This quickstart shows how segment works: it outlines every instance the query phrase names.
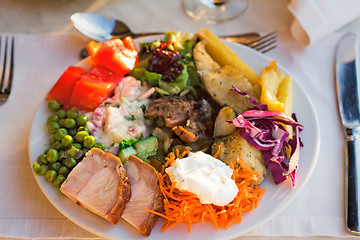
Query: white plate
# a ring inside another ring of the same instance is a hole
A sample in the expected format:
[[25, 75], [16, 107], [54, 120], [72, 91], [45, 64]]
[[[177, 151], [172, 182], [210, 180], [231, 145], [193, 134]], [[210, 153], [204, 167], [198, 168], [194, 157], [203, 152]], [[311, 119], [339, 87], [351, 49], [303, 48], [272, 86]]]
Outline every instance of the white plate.
[[[208, 223], [203, 224], [201, 223], [193, 225], [190, 235], [187, 232], [187, 226], [184, 224], [176, 226], [166, 231], [165, 233], [161, 232], [162, 221], [158, 222], [152, 231], [150, 237], [146, 238], [140, 234], [128, 224], [122, 220], [115, 226], [94, 214], [84, 208], [77, 205], [59, 192], [52, 184], [46, 181], [45, 177], [34, 175], [42, 191], [53, 205], [64, 215], [72, 221], [87, 230], [103, 237], [115, 239], [174, 239], [228, 239], [237, 237], [251, 230], [277, 215], [283, 209], [297, 196], [307, 183], [313, 172], [318, 158], [320, 142], [319, 126], [316, 114], [313, 106], [309, 98], [298, 82], [294, 78], [293, 85], [294, 103], [293, 110], [296, 114], [299, 122], [305, 126], [305, 130], [300, 135], [305, 146], [301, 149], [300, 156], [299, 167], [296, 178], [296, 188], [291, 188], [289, 182], [284, 182], [278, 186], [274, 184], [270, 174], [266, 178], [260, 186], [267, 189], [266, 192], [257, 208], [244, 216], [242, 222], [234, 225], [227, 229], [216, 230], [212, 224]], [[33, 120], [29, 140], [29, 152], [31, 168], [33, 163], [42, 152], [47, 149], [48, 135], [45, 125], [46, 120], [50, 113], [47, 109], [47, 105], [44, 100], [40, 105]], [[237, 44], [226, 42], [238, 55], [259, 74], [261, 69], [269, 64], [271, 59], [249, 48]], [[136, 44], [139, 44], [140, 40], [147, 41], [155, 40], [154, 36], [135, 40]], [[279, 67], [286, 75], [292, 75], [280, 66]]]

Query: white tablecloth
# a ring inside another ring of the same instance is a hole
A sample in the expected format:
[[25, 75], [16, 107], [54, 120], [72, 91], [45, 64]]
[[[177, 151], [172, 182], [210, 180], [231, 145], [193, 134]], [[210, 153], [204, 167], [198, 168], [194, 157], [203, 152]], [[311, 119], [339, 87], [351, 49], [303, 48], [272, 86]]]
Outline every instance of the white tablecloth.
[[[6, 238], [42, 238], [93, 239], [98, 237], [77, 226], [56, 210], [42, 193], [33, 176], [27, 153], [28, 149], [28, 135], [32, 119], [39, 104], [48, 90], [54, 83], [66, 67], [78, 61], [78, 52], [88, 40], [77, 34], [53, 34], [27, 35], [17, 34], [15, 44], [15, 68], [13, 90], [7, 103], [0, 107], [0, 177], [0, 237]], [[344, 138], [338, 117], [334, 84], [334, 57], [335, 45], [343, 33], [333, 33], [321, 41], [306, 48], [300, 47], [288, 33], [280, 33], [279, 37], [278, 48], [266, 54], [277, 61], [280, 65], [284, 66], [303, 87], [310, 97], [313, 103], [320, 122], [321, 142], [320, 156], [314, 173], [307, 185], [296, 199], [283, 211], [276, 217], [244, 235], [249, 238], [278, 237], [299, 237], [320, 236], [341, 238], [354, 237], [347, 233], [344, 227]]]

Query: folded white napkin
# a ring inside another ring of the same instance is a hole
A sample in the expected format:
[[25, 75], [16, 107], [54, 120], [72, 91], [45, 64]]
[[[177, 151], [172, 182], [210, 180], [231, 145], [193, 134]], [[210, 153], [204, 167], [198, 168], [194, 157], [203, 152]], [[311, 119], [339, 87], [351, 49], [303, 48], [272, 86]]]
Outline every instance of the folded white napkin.
[[304, 45], [308, 45], [319, 40], [328, 34], [334, 31], [355, 19], [355, 18], [360, 17], [360, 0], [292, 0], [287, 7], [294, 16], [294, 19], [291, 25], [290, 30], [291, 33], [296, 40]]

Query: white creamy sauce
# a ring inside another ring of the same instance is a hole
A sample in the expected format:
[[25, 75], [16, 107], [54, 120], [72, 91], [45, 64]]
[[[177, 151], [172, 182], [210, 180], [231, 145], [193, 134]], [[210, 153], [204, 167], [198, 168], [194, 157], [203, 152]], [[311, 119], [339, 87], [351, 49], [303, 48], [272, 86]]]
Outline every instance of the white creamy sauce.
[[172, 182], [175, 182], [175, 187], [181, 190], [185, 190], [190, 192], [196, 194], [202, 204], [213, 204], [219, 206], [223, 206], [228, 204], [234, 199], [238, 192], [238, 188], [234, 180], [231, 179], [233, 172], [231, 168], [221, 161], [207, 154], [200, 151], [195, 153], [190, 153], [188, 157], [180, 159], [177, 159], [165, 170], [168, 174]]
[[142, 106], [148, 107], [151, 101], [147, 98], [151, 93], [150, 89], [145, 86], [142, 86], [140, 81], [132, 77], [125, 77], [116, 88], [114, 96], [108, 99], [100, 106], [96, 109], [97, 115], [94, 113], [90, 118], [91, 120], [87, 122], [87, 126], [98, 141], [103, 143], [109, 149], [113, 143], [118, 143], [124, 140], [131, 139], [138, 139], [142, 136], [147, 137], [150, 131], [146, 125]]

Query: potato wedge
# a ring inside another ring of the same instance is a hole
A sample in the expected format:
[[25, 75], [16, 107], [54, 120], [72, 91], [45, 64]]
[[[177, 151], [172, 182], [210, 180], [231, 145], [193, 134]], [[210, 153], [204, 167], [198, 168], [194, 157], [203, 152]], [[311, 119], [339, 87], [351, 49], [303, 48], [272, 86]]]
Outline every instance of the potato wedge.
[[269, 66], [265, 67], [261, 72], [260, 80], [260, 84], [262, 88], [260, 100], [261, 104], [267, 104], [270, 111], [279, 111], [284, 113], [289, 116], [291, 116], [292, 112], [293, 95], [292, 94], [292, 80], [290, 76], [286, 76], [283, 72], [279, 71], [276, 64], [276, 61], [272, 61]]
[[[211, 148], [211, 153], [214, 154], [220, 149], [218, 159], [222, 160], [224, 163], [229, 164], [238, 160], [236, 159], [241, 159], [248, 167], [261, 174], [262, 175], [255, 179], [256, 184], [260, 184], [263, 180], [266, 174], [266, 167], [264, 159], [261, 150], [257, 149], [253, 146], [239, 134], [239, 131], [234, 131], [233, 133], [227, 136], [221, 138], [217, 138], [214, 142]], [[221, 142], [223, 144], [221, 147]]]
[[203, 29], [199, 29], [197, 33], [200, 40], [206, 40], [206, 50], [209, 54], [221, 67], [226, 65], [231, 66], [241, 72], [250, 82], [253, 85], [257, 84], [259, 79], [258, 75], [242, 60], [223, 42], [214, 34], [210, 30], [206, 28], [201, 28]]
[[287, 116], [291, 116], [292, 112], [293, 99], [292, 88], [292, 80], [291, 76], [287, 76], [280, 84], [276, 95], [278, 100], [283, 103], [284, 103], [284, 112]]
[[226, 136], [232, 133], [236, 130], [236, 127], [230, 122], [231, 123], [227, 122], [233, 120], [236, 118], [236, 115], [234, 111], [231, 106], [226, 106], [228, 107], [223, 107], [219, 112], [214, 124], [214, 131], [213, 136], [216, 137], [221, 137]]
[[240, 113], [245, 111], [252, 107], [249, 97], [241, 95], [234, 91], [230, 91], [233, 85], [240, 89], [249, 93], [257, 99], [259, 99], [259, 95], [255, 88], [243, 74], [233, 68], [234, 67], [228, 66], [220, 67], [211, 57], [207, 52], [205, 48], [205, 41], [201, 41], [194, 47], [193, 54], [196, 66], [205, 87], [208, 92], [220, 106], [232, 106], [236, 113]]

